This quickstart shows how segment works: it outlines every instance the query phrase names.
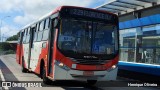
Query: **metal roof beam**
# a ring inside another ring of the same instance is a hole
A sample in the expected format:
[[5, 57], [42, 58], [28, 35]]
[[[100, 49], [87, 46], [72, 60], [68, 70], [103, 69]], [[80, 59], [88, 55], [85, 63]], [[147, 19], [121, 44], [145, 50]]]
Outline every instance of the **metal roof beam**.
[[106, 8], [114, 10], [127, 12], [126, 10], [118, 9], [107, 7], [103, 6], [103, 8]]
[[136, 4], [126, 2], [120, 1], [118, 0], [117, 2], [125, 4], [127, 4], [135, 6], [139, 6], [144, 8], [144, 6]]
[[125, 8], [136, 9], [131, 7], [120, 5], [119, 5], [111, 3], [110, 5], [121, 7]]
[[[110, 8], [107, 8], [107, 7], [100, 7], [105, 9], [111, 9], [111, 10], [108, 10], [109, 11], [114, 13], [120, 13], [120, 11], [119, 10], [115, 10]], [[107, 10], [106, 11], [107, 11]]]
[[135, 0], [138, 1], [146, 3], [151, 3], [151, 4], [155, 2], [143, 0]]

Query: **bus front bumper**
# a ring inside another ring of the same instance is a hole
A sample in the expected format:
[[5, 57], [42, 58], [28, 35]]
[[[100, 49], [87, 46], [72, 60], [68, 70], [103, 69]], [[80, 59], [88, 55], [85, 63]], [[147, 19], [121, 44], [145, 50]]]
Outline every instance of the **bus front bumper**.
[[[92, 74], [91, 75], [87, 75], [83, 74], [87, 71], [71, 70], [73, 69], [67, 70], [56, 65], [55, 65], [53, 74], [54, 76], [54, 80], [79, 80], [81, 81], [92, 80], [105, 81], [116, 80], [118, 68], [117, 67], [114, 69], [107, 71], [92, 71]], [[88, 72], [90, 72], [89, 70]]]

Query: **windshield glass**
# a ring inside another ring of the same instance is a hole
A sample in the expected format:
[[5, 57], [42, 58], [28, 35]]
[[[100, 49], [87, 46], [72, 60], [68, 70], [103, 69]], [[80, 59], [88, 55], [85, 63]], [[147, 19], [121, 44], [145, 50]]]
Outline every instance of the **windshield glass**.
[[61, 22], [59, 31], [58, 44], [58, 48], [63, 52], [67, 54], [68, 53], [72, 56], [68, 56], [70, 57], [75, 56], [73, 55], [78, 53], [80, 56], [80, 54], [87, 55], [85, 54], [94, 55], [112, 55], [117, 53], [118, 49], [117, 27], [115, 25], [107, 24], [106, 24], [102, 22], [80, 20], [70, 19], [62, 19]]

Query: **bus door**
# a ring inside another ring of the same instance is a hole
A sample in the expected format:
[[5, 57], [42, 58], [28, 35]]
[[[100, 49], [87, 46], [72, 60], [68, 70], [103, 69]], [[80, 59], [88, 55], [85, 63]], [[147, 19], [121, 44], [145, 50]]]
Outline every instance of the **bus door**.
[[28, 63], [28, 68], [31, 69], [31, 66], [33, 65], [31, 65], [33, 62], [32, 63], [33, 59], [32, 57], [31, 59], [31, 57], [33, 53], [32, 50], [33, 52], [33, 42], [34, 34], [36, 29], [36, 25], [35, 25], [31, 27], [30, 33], [30, 37], [29, 50], [29, 57], [28, 61], [29, 65]]
[[55, 32], [55, 28], [53, 27], [54, 21], [55, 20], [51, 20], [50, 23], [51, 28], [50, 26], [49, 37], [49, 48], [48, 52], [49, 50], [48, 61], [48, 74], [50, 74], [52, 75], [53, 64], [52, 66], [53, 60], [52, 61], [53, 58], [53, 54], [54, 50], [53, 52], [54, 46], [54, 38], [55, 34], [54, 36]]
[[29, 47], [30, 33], [30, 28], [26, 28], [25, 30], [24, 28], [23, 41], [23, 49], [24, 55], [22, 59], [22, 66], [25, 62], [26, 63], [26, 67], [28, 70], [29, 66], [28, 68], [29, 64], [28, 62], [29, 60], [28, 56], [29, 58]]

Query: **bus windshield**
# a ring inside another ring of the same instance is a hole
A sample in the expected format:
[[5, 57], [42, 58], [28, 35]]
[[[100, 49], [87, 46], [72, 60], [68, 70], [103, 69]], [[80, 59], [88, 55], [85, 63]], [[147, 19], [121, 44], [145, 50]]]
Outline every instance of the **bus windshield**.
[[59, 48], [61, 52], [65, 53], [64, 55], [68, 54], [70, 58], [71, 57], [77, 55], [82, 55], [80, 54], [87, 55], [114, 55], [118, 52], [117, 27], [116, 25], [109, 24], [103, 23], [105, 22], [93, 21], [88, 21], [81, 19], [82, 20], [75, 19], [69, 18], [71, 19], [67, 19], [63, 18], [65, 19], [61, 19], [61, 22], [59, 30], [58, 41], [58, 48]]

